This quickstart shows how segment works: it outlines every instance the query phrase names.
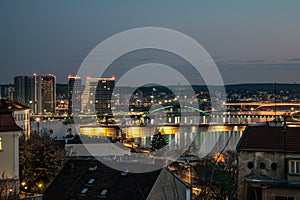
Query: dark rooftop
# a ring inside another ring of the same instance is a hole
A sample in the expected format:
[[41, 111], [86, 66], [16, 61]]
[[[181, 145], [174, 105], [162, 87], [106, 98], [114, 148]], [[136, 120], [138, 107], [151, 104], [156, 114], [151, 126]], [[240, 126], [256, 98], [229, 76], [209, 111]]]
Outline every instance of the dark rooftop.
[[300, 152], [300, 127], [291, 127], [287, 126], [286, 128], [277, 126], [278, 127], [265, 125], [266, 126], [248, 126], [245, 130], [237, 146], [237, 150], [261, 151], [277, 151], [282, 152], [280, 151], [293, 152]]
[[111, 168], [94, 159], [75, 159], [69, 160], [59, 174], [52, 183], [45, 191], [43, 199], [47, 200], [50, 199], [104, 199], [102, 198], [113, 200], [121, 199], [126, 200], [135, 200], [146, 199], [149, 194], [159, 175], [161, 170], [145, 173], [131, 173], [125, 170], [122, 172]]
[[2, 98], [1, 100], [0, 98], [0, 110], [17, 110], [28, 109], [30, 108], [20, 103], [6, 99]]
[[18, 131], [22, 131], [22, 129], [18, 126], [16, 124], [14, 120], [11, 112], [9, 111], [4, 111], [0, 109], [0, 132]]

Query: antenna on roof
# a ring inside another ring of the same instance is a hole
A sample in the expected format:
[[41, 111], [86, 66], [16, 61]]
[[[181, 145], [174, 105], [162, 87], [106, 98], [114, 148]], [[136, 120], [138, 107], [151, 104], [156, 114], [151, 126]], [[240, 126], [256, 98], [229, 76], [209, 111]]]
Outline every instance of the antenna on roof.
[[[283, 148], [284, 158], [286, 161], [286, 134], [287, 130], [285, 129], [287, 129], [286, 120], [286, 116], [284, 116], [284, 120], [283, 129], [281, 132], [283, 133]], [[287, 166], [285, 166], [285, 173], [286, 179], [288, 178], [287, 175]]]

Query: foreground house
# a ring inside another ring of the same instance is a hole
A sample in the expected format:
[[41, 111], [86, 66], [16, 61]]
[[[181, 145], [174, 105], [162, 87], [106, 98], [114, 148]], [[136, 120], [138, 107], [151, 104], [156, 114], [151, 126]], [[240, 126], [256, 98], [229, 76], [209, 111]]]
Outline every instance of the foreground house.
[[116, 200], [120, 199], [125, 200], [138, 200], [143, 199], [154, 200], [158, 199], [175, 200], [187, 200], [191, 199], [191, 187], [176, 176], [166, 169], [162, 169], [146, 173], [130, 173], [128, 170], [120, 171], [113, 169], [103, 164], [97, 160], [91, 157], [85, 158], [70, 159], [52, 183], [46, 190], [43, 197], [44, 200], [50, 200], [54, 199], [58, 200], [63, 199], [107, 199]]
[[18, 126], [17, 126], [13, 118], [11, 111], [5, 111], [1, 110], [0, 113], [0, 199], [17, 199], [19, 192], [19, 136], [23, 130]]
[[279, 200], [291, 200], [300, 199], [300, 127], [278, 126], [272, 126], [266, 125], [264, 126], [248, 126], [245, 130], [241, 139], [237, 146], [238, 156], [239, 186], [238, 185], [239, 199], [242, 200], [248, 199]]
[[27, 140], [30, 136], [30, 108], [17, 102], [6, 99], [0, 99], [0, 110], [2, 110], [11, 111], [14, 119], [16, 123], [23, 131], [22, 130], [22, 134]]

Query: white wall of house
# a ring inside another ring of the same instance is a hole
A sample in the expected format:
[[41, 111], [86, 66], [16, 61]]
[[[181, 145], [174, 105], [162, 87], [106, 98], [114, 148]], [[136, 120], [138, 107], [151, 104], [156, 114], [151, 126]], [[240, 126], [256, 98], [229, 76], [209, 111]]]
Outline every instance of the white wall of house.
[[5, 174], [5, 178], [12, 179], [19, 179], [19, 132], [0, 132], [1, 141], [0, 158], [0, 170], [1, 176], [4, 171]]
[[22, 110], [17, 110], [13, 111], [13, 116], [16, 123], [21, 129], [22, 127], [23, 133], [24, 135], [25, 133], [26, 138], [29, 138], [30, 136], [30, 109], [26, 109]]

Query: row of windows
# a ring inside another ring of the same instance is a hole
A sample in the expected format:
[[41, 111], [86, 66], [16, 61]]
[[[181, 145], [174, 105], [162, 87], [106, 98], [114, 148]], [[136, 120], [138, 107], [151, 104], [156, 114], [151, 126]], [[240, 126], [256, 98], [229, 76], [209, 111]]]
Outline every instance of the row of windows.
[[[288, 163], [289, 163], [288, 168], [289, 166], [289, 174], [296, 175], [300, 175], [300, 160], [289, 160]], [[276, 171], [278, 168], [278, 164], [276, 163], [271, 163], [270, 168], [271, 170]], [[260, 162], [259, 164], [259, 168], [263, 170], [266, 169], [267, 166], [266, 165], [264, 162]], [[247, 163], [248, 170], [249, 169], [253, 169], [254, 167], [254, 163], [250, 161], [250, 162]]]
[[28, 116], [25, 114], [16, 114], [14, 117], [16, 121], [23, 121], [28, 119]]
[[[89, 186], [92, 186], [95, 181], [95, 178], [91, 178], [91, 180], [90, 178], [86, 185], [86, 187], [81, 190], [80, 195], [86, 195], [89, 189]], [[97, 194], [101, 197], [106, 197], [107, 193], [108, 193], [108, 189], [105, 188], [105, 189], [100, 190], [99, 194]], [[96, 164], [95, 166], [97, 166]]]
[[[101, 197], [106, 197], [107, 193], [108, 193], [108, 189], [104, 189], [100, 190], [100, 191], [98, 195]], [[88, 194], [87, 193], [89, 189], [90, 188], [83, 188], [80, 193], [82, 195]]]
[[[276, 163], [271, 163], [270, 167], [272, 171], [273, 170], [274, 171], [278, 169], [278, 164]], [[266, 165], [264, 162], [260, 162], [259, 164], [259, 168], [262, 169], [266, 169], [267, 166]], [[253, 169], [254, 167], [254, 163], [250, 161], [250, 162], [247, 163], [248, 170], [249, 169]]]

